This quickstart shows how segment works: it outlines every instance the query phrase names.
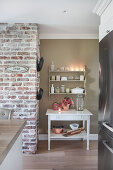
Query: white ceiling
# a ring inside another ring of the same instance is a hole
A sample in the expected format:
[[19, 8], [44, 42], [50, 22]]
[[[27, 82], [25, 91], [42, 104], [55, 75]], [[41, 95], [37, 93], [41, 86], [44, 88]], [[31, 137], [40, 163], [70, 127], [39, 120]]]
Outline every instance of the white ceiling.
[[[29, 23], [38, 23], [40, 28], [40, 30], [41, 38], [56, 37], [60, 36], [61, 38], [65, 37], [70, 38], [89, 37], [96, 38], [98, 35], [99, 17], [92, 13], [92, 11], [96, 4], [98, 0], [0, 0], [0, 22], [8, 22], [13, 23], [11, 22], [22, 23], [22, 22]], [[62, 12], [67, 9], [67, 13]]]

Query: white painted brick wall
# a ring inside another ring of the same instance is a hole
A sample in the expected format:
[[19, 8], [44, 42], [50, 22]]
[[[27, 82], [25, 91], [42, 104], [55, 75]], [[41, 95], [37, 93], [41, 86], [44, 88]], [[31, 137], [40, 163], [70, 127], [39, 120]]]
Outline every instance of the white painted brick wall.
[[[37, 89], [39, 86], [40, 81], [40, 77], [39, 73], [36, 72], [36, 62], [37, 58], [40, 58], [39, 40], [39, 36], [38, 25], [36, 24], [6, 24], [0, 23], [0, 107], [5, 108], [12, 109], [13, 111], [13, 118], [16, 119], [27, 119], [27, 123], [23, 131], [23, 152], [30, 153], [35, 153], [37, 149], [37, 131], [38, 133], [37, 125], [39, 116], [38, 115], [38, 102], [36, 99], [36, 95]], [[6, 68], [9, 66], [14, 66], [16, 65], [25, 66], [29, 67], [29, 71], [24, 73], [11, 73], [7, 72]]]

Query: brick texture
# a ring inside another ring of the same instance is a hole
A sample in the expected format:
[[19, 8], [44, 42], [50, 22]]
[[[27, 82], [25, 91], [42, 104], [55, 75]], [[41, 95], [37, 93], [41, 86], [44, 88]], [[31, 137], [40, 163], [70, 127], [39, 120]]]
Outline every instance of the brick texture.
[[[36, 93], [38, 86], [39, 88], [40, 78], [39, 73], [36, 72], [36, 60], [40, 58], [39, 41], [39, 36], [38, 25], [36, 24], [25, 24], [21, 23], [15, 24], [0, 23], [0, 107], [5, 108], [12, 109], [13, 111], [13, 118], [16, 119], [27, 119], [27, 123], [24, 129], [22, 134], [23, 142], [23, 152], [26, 153], [35, 153], [37, 149], [38, 137], [38, 124], [39, 116], [38, 112], [39, 108], [39, 104], [37, 100], [36, 99]], [[27, 72], [23, 73], [14, 73], [8, 72], [6, 68], [9, 66], [16, 66], [14, 65], [26, 66], [30, 69]]]

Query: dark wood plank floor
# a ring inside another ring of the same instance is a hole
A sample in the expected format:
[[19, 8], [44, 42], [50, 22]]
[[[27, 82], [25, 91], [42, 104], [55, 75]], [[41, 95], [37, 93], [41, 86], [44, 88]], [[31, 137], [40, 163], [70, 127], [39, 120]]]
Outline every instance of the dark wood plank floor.
[[88, 152], [86, 149], [86, 141], [51, 141], [51, 151], [48, 151], [47, 148], [47, 141], [41, 141], [39, 142], [39, 146], [38, 153], [35, 155], [24, 155], [23, 158], [24, 165], [23, 166], [23, 170], [97, 170], [98, 158], [98, 142], [96, 141], [90, 141], [90, 149]]

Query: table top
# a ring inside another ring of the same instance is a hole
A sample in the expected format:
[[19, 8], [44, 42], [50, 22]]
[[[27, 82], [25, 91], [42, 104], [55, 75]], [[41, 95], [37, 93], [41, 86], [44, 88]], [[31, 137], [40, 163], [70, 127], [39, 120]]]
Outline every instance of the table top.
[[24, 120], [0, 120], [0, 164], [2, 163], [5, 158], [15, 142], [23, 129], [26, 123], [26, 121]]
[[77, 111], [74, 109], [70, 109], [67, 111], [63, 111], [59, 112], [58, 110], [47, 109], [46, 115], [65, 115], [63, 116], [68, 115], [74, 115], [85, 116], [89, 116], [93, 115], [91, 112], [86, 109], [85, 109], [82, 111]]

